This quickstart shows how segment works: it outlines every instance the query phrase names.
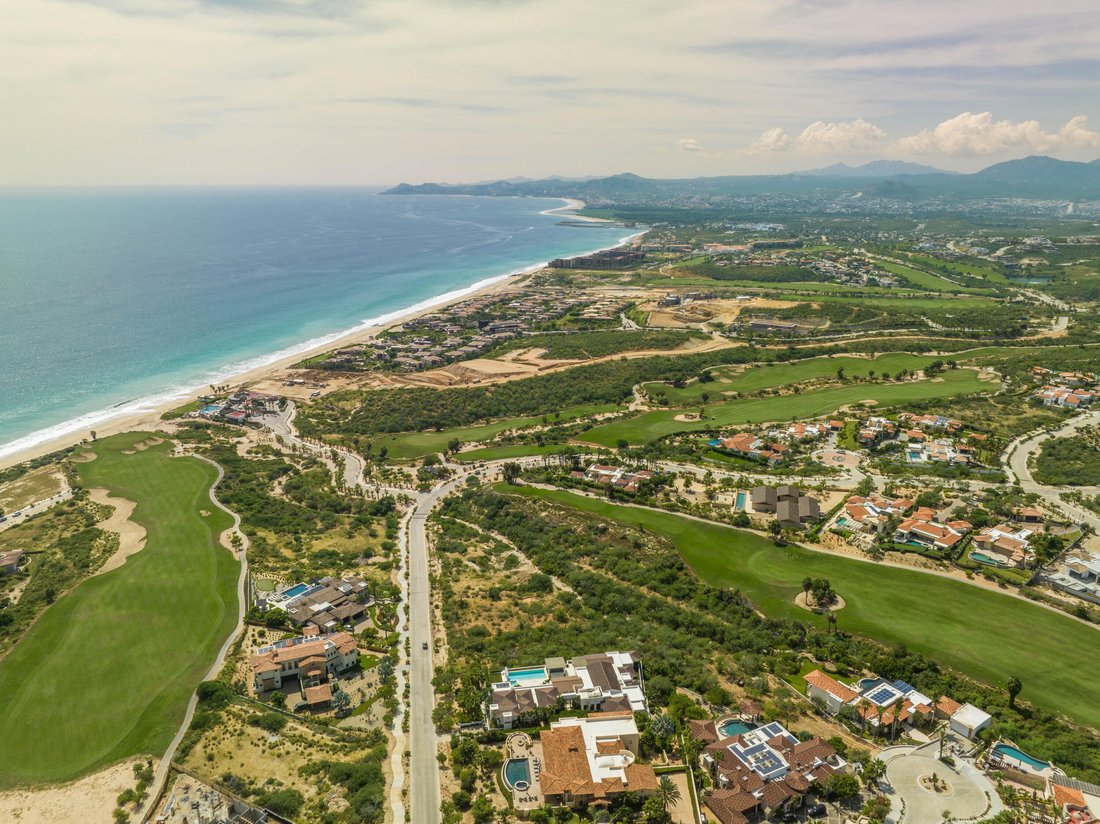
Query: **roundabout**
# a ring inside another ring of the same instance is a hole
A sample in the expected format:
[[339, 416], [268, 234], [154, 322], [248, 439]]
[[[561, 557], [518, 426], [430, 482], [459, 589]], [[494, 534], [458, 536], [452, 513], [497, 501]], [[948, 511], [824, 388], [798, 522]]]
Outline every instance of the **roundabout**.
[[946, 812], [955, 820], [983, 818], [994, 814], [1002, 808], [995, 786], [985, 775], [965, 761], [957, 760], [952, 767], [936, 758], [938, 743], [917, 749], [902, 747], [894, 748], [895, 755], [884, 754], [887, 766], [886, 777], [895, 797], [893, 821], [904, 803], [906, 824], [941, 824]]

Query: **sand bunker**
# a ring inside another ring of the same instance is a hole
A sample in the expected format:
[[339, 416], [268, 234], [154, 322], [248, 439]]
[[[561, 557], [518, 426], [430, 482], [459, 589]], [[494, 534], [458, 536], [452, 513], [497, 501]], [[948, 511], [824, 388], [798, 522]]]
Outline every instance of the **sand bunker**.
[[164, 439], [156, 436], [151, 437], [146, 439], [133, 445], [134, 450], [139, 451], [143, 451], [153, 446], [159, 445], [164, 442]]
[[41, 789], [12, 791], [0, 793], [0, 821], [24, 824], [85, 824], [98, 821], [109, 822], [118, 795], [123, 791], [134, 788], [135, 782], [132, 762], [123, 762], [66, 785]]
[[96, 459], [97, 453], [91, 450], [87, 450], [82, 452], [76, 453], [70, 456], [70, 460], [80, 463], [90, 462]]
[[102, 574], [122, 566], [128, 557], [142, 550], [145, 546], [146, 529], [130, 519], [136, 505], [133, 501], [112, 496], [106, 489], [98, 488], [89, 490], [89, 497], [95, 503], [115, 508], [110, 517], [98, 524], [99, 528], [117, 534], [119, 538], [119, 548], [95, 574]]
[[834, 603], [829, 608], [821, 608], [816, 606], [813, 602], [811, 593], [809, 600], [805, 591], [800, 591], [795, 598], [795, 604], [799, 607], [808, 611], [815, 612], [836, 612], [844, 608], [847, 605], [843, 598], [837, 595]]

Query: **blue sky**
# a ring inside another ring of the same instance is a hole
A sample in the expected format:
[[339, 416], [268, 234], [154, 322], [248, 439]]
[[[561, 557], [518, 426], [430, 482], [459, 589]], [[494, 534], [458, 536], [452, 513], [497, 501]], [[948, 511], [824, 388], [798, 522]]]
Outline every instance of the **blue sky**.
[[584, 0], [0, 0], [0, 184], [319, 184], [481, 180], [513, 176], [606, 174], [625, 171], [654, 176], [770, 173], [888, 156], [967, 172], [1004, 159], [1037, 153], [1082, 160], [1100, 158], [1100, 4], [1090, 0], [1050, 2], [867, 0]]

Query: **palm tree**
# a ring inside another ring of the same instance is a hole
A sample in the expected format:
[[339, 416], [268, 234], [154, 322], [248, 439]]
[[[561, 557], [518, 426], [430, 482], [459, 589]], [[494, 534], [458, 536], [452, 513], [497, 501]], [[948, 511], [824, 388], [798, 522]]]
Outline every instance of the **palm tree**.
[[679, 789], [669, 776], [665, 775], [660, 778], [656, 793], [666, 811], [680, 801], [681, 794]]
[[1007, 687], [1009, 698], [1009, 706], [1013, 709], [1015, 706], [1015, 702], [1018, 695], [1022, 690], [1022, 684], [1019, 678], [1013, 675], [1008, 682]]
[[865, 735], [867, 720], [867, 710], [871, 707], [871, 703], [865, 698], [861, 698], [857, 704], [857, 709], [858, 709], [861, 721], [861, 734]]

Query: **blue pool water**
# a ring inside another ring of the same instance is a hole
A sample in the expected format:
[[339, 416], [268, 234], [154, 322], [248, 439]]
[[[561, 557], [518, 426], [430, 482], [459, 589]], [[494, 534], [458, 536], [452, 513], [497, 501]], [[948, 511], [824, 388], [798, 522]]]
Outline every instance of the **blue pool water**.
[[865, 690], [878, 683], [878, 679], [870, 678], [864, 678], [859, 681], [860, 690]]
[[546, 679], [547, 675], [545, 667], [528, 667], [528, 668], [509, 670], [509, 680], [515, 685], [521, 683], [532, 681], [542, 681]]
[[996, 566], [1000, 566], [1001, 564], [999, 560], [990, 557], [978, 551], [972, 551], [969, 556], [974, 560], [986, 564]]
[[1008, 759], [1021, 763], [1031, 768], [1037, 772], [1041, 772], [1050, 766], [1049, 762], [1042, 761], [1033, 757], [1010, 745], [1004, 744], [999, 744], [994, 747], [994, 751]]
[[745, 506], [746, 496], [744, 492], [738, 492], [736, 496], [736, 509], [740, 510], [744, 510]]
[[505, 782], [509, 788], [515, 789], [517, 782], [525, 782], [530, 786], [531, 778], [529, 760], [525, 758], [523, 759], [509, 759], [506, 763], [504, 769], [504, 774]]
[[732, 737], [740, 735], [753, 729], [753, 726], [734, 720], [729, 720], [720, 725], [719, 731], [723, 737]]
[[307, 590], [308, 586], [304, 583], [300, 583], [281, 593], [282, 596], [290, 598], [298, 596]]

